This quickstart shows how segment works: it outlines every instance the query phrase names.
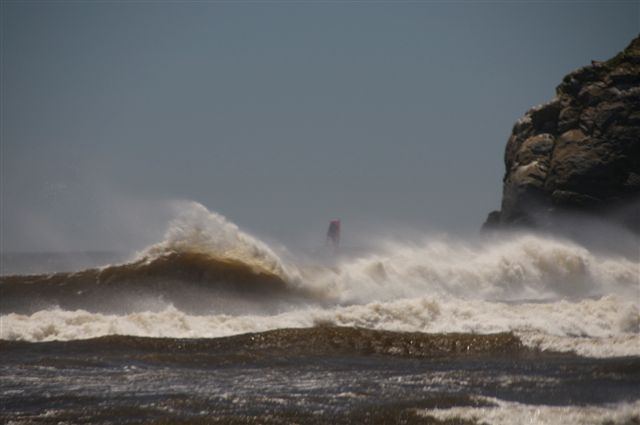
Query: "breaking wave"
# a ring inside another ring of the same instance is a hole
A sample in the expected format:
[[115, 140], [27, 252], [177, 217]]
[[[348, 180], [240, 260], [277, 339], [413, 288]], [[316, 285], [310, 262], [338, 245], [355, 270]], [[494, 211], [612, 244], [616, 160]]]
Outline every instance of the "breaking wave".
[[459, 241], [443, 238], [427, 239], [419, 243], [386, 242], [359, 258], [338, 258], [333, 266], [303, 265], [284, 260], [271, 247], [199, 204], [190, 202], [170, 225], [163, 241], [142, 251], [129, 263], [71, 273], [27, 276], [2, 276], [0, 282], [2, 292], [0, 334], [1, 339], [39, 341], [82, 339], [114, 334], [162, 337], [217, 337], [283, 328], [309, 327], [326, 324], [384, 330], [438, 333], [457, 332], [483, 334], [499, 332], [515, 332], [528, 347], [574, 352], [593, 357], [640, 355], [640, 260], [597, 254], [573, 242], [534, 235], [522, 234], [472, 241]]
[[614, 294], [638, 296], [640, 264], [622, 257], [612, 258], [596, 255], [575, 243], [526, 234], [498, 240], [487, 240], [474, 243], [445, 240], [427, 240], [421, 244], [388, 243], [381, 251], [365, 257], [340, 263], [334, 272], [314, 276], [313, 282], [345, 301], [363, 301], [386, 300], [430, 294], [488, 300], [538, 300], [564, 298], [580, 298]]
[[213, 258], [230, 259], [243, 264], [259, 272], [266, 272], [280, 277], [285, 280], [291, 281], [296, 277], [284, 264], [277, 254], [267, 245], [258, 239], [241, 230], [234, 224], [221, 215], [210, 211], [202, 205], [196, 202], [189, 202], [181, 205], [179, 216], [171, 222], [162, 242], [151, 246], [137, 255], [140, 260], [151, 261], [166, 255], [178, 253], [199, 254]]
[[640, 401], [628, 402], [598, 406], [561, 406], [533, 405], [501, 400], [496, 398], [481, 397], [477, 400], [491, 404], [490, 406], [474, 407], [455, 407], [444, 409], [425, 409], [418, 412], [420, 416], [434, 418], [441, 421], [465, 421], [503, 425], [518, 423], [535, 423], [553, 425], [574, 425], [633, 424], [640, 421]]
[[[253, 300], [253, 308], [259, 308], [265, 298], [280, 301], [304, 296], [304, 291], [289, 287], [282, 277], [233, 259], [212, 257], [197, 253], [167, 253], [152, 259], [146, 258], [126, 264], [72, 273], [61, 273], [48, 275], [2, 277], [2, 311], [31, 312], [45, 308], [56, 307], [70, 310], [82, 308], [94, 311], [127, 312], [162, 308], [170, 303], [189, 311], [240, 311], [249, 307]], [[226, 305], [220, 301], [225, 298], [237, 300], [234, 305]]]
[[270, 315], [232, 315], [228, 314], [190, 315], [171, 306], [159, 312], [146, 311], [123, 315], [94, 313], [81, 310], [69, 311], [59, 309], [43, 310], [30, 315], [10, 314], [3, 316], [3, 324], [0, 335], [1, 339], [37, 341], [68, 340], [90, 338], [114, 334], [141, 336], [185, 338], [212, 338], [284, 328], [301, 328], [330, 325], [407, 332], [449, 333], [453, 332], [483, 334], [512, 331], [517, 334], [525, 345], [544, 350], [573, 351], [585, 356], [600, 357], [640, 355], [639, 316], [638, 304], [613, 295], [599, 299], [574, 302], [561, 301], [555, 302], [514, 304], [474, 300], [444, 299], [429, 297], [330, 308], [308, 307]]
[[[244, 232], [221, 216], [196, 203], [188, 203], [177, 218], [171, 222], [163, 241], [140, 252], [128, 263], [68, 273], [4, 276], [0, 277], [2, 296], [0, 311], [28, 313], [48, 308], [61, 308], [67, 310], [84, 309], [97, 312], [126, 312], [161, 309], [170, 304], [190, 312], [212, 311], [239, 312], [247, 309], [255, 311], [269, 311], [274, 306], [263, 301], [267, 299], [286, 301], [306, 296], [304, 289], [296, 286], [297, 278], [268, 246]], [[224, 302], [233, 298], [233, 303]]]

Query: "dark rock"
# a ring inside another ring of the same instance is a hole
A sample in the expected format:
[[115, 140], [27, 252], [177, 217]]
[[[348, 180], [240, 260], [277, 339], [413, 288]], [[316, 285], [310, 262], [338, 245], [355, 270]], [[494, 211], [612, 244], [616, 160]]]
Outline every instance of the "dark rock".
[[484, 231], [493, 230], [499, 228], [500, 222], [500, 211], [496, 211], [494, 210], [488, 214], [488, 216], [485, 222], [482, 227], [483, 232]]
[[557, 127], [558, 116], [562, 107], [561, 101], [555, 99], [554, 100], [544, 105], [531, 109], [530, 113], [533, 129], [540, 132], [554, 132]]
[[559, 96], [566, 95], [576, 97], [583, 86], [592, 81], [597, 80], [602, 66], [601, 64], [595, 66], [592, 64], [591, 66], [587, 66], [580, 68], [565, 76], [561, 84], [557, 87], [556, 92]]
[[565, 107], [560, 113], [558, 121], [558, 126], [557, 128], [558, 132], [562, 133], [568, 130], [573, 129], [578, 127], [579, 120], [580, 114], [580, 110], [576, 108], [572, 107]]
[[602, 206], [603, 201], [598, 198], [576, 192], [559, 190], [557, 190], [552, 193], [552, 200], [554, 204], [566, 208], [576, 208], [580, 209], [587, 208], [595, 209], [598, 207]]
[[[624, 184], [625, 187], [631, 190], [640, 190], [640, 174], [638, 174], [631, 172], [627, 177]], [[495, 210], [494, 213], [496, 212]]]
[[596, 82], [582, 88], [578, 94], [578, 101], [585, 105], [594, 105], [604, 100], [610, 99], [614, 94], [607, 90], [607, 85], [603, 82]]
[[579, 120], [579, 128], [583, 130], [586, 133], [590, 133], [594, 129], [595, 125], [595, 121], [597, 110], [595, 107], [590, 106], [582, 110]]
[[606, 62], [595, 62], [568, 74], [556, 89], [556, 96], [549, 103], [532, 108], [515, 124], [505, 150], [505, 175], [503, 181], [503, 194], [501, 210], [490, 213], [483, 229], [522, 225], [539, 227], [553, 225], [554, 219], [572, 211], [603, 217], [620, 223], [640, 234], [640, 216], [637, 212], [640, 204], [640, 37], [637, 37], [625, 50]]
[[607, 127], [614, 122], [624, 122], [629, 112], [626, 104], [621, 101], [613, 103], [601, 103], [597, 108], [595, 114], [594, 123], [600, 132], [606, 131]]
[[554, 145], [554, 136], [548, 133], [544, 133], [530, 137], [522, 143], [516, 155], [516, 161], [518, 164], [525, 165], [535, 161], [544, 161], [548, 167], [549, 158]]
[[628, 66], [617, 70], [612, 72], [610, 75], [611, 80], [615, 83], [620, 85], [624, 85], [635, 84], [638, 79], [638, 67]]
[[628, 122], [630, 125], [639, 126], [640, 126], [640, 111], [635, 111], [637, 112], [632, 112], [628, 117]]

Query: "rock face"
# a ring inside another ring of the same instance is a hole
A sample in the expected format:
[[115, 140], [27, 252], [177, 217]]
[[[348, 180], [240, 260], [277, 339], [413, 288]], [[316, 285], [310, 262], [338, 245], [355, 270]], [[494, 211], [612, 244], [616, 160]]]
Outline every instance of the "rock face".
[[572, 211], [607, 218], [640, 233], [640, 37], [636, 37], [625, 50], [606, 62], [594, 62], [567, 75], [556, 89], [556, 96], [549, 103], [532, 108], [515, 124], [507, 144], [504, 158], [506, 170], [503, 182], [502, 210], [491, 212], [483, 228], [495, 228], [515, 226], [547, 227], [554, 225], [558, 218]]

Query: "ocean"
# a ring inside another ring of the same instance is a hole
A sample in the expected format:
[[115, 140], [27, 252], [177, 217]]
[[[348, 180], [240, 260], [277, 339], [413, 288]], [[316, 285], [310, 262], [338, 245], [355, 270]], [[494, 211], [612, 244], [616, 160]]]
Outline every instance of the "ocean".
[[130, 256], [115, 253], [39, 254], [2, 254], [0, 285], [0, 417], [5, 424], [94, 423], [115, 424], [146, 423], [385, 424], [389, 423], [502, 424], [640, 424], [640, 258], [633, 253], [609, 252], [555, 236], [523, 233], [485, 235], [472, 240], [441, 236], [411, 240], [384, 239], [356, 252], [326, 251], [316, 256], [292, 253], [259, 240], [221, 216], [194, 202], [183, 205], [181, 214], [171, 222], [163, 240]]

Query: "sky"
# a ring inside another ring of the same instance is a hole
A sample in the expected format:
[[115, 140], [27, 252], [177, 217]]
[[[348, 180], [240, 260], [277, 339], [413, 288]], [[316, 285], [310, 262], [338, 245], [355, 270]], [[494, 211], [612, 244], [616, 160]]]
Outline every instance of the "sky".
[[504, 148], [514, 122], [530, 107], [550, 100], [565, 73], [596, 60], [605, 60], [624, 48], [640, 31], [640, 1], [476, 2], [329, 1], [155, 2], [2, 1], [1, 189], [1, 250], [6, 251], [133, 250], [159, 238], [169, 216], [166, 205], [171, 200], [195, 200], [264, 239], [293, 247], [323, 242], [329, 219], [342, 219], [343, 240], [381, 232], [441, 232], [459, 234], [477, 232], [488, 212], [500, 206]]

